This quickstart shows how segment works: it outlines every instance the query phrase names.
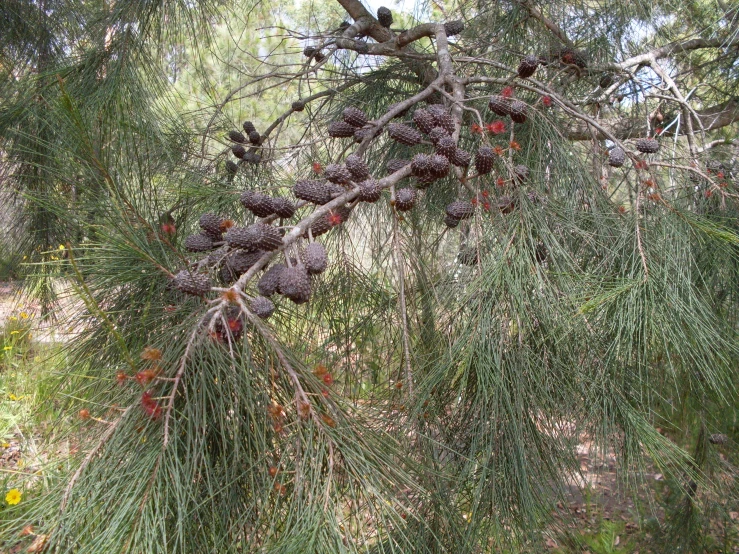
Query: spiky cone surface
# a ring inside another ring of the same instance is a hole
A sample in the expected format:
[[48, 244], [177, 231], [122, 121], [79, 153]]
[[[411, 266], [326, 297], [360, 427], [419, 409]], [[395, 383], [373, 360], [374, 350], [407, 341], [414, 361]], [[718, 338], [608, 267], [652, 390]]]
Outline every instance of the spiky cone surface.
[[185, 250], [192, 252], [204, 252], [214, 249], [213, 241], [210, 236], [202, 233], [187, 236], [184, 242]]
[[382, 190], [377, 181], [373, 179], [369, 179], [359, 183], [358, 185], [360, 190], [359, 199], [364, 202], [373, 203], [379, 200], [382, 194]]
[[225, 165], [226, 171], [228, 175], [233, 176], [237, 174], [238, 170], [238, 165], [232, 161], [230, 160], [226, 160]]
[[259, 145], [261, 142], [261, 136], [259, 132], [255, 130], [248, 133], [248, 138], [250, 143], [254, 145]]
[[230, 140], [237, 143], [246, 143], [247, 140], [245, 136], [240, 132], [235, 130], [231, 130], [228, 134]]
[[649, 154], [658, 152], [659, 148], [659, 143], [657, 140], [650, 138], [641, 138], [636, 140], [635, 145], [637, 150], [643, 153], [647, 153]]
[[447, 214], [444, 221], [445, 225], [450, 228], [456, 228], [459, 224], [461, 220], [458, 219], [450, 216]]
[[451, 163], [455, 166], [460, 167], [466, 167], [470, 165], [472, 158], [471, 154], [465, 150], [460, 148], [456, 148], [452, 156], [449, 158]]
[[386, 170], [388, 175], [392, 174], [402, 169], [410, 163], [410, 160], [400, 159], [392, 159], [387, 162], [386, 166]]
[[388, 134], [390, 138], [404, 145], [413, 146], [422, 142], [422, 136], [420, 132], [402, 123], [390, 123], [387, 128]]
[[197, 296], [202, 296], [209, 292], [211, 287], [210, 279], [207, 275], [194, 273], [187, 270], [182, 270], [175, 275], [172, 281], [172, 285], [178, 290], [184, 293]]
[[355, 181], [362, 181], [370, 178], [370, 172], [368, 166], [360, 157], [355, 154], [351, 154], [344, 160], [346, 167]]
[[241, 250], [236, 250], [231, 252], [230, 252], [226, 259], [226, 263], [225, 265], [237, 275], [240, 276], [251, 268], [261, 258], [264, 253], [262, 250], [249, 251]]
[[[315, 238], [323, 234], [344, 223], [350, 215], [351, 209], [344, 206], [333, 210], [333, 211], [318, 218], [310, 227], [311, 235]], [[308, 238], [308, 234], [307, 230], [303, 237]]]
[[528, 179], [530, 172], [528, 167], [522, 164], [514, 166], [514, 177], [517, 182], [522, 183]]
[[302, 256], [303, 263], [307, 271], [311, 275], [315, 275], [324, 272], [328, 264], [328, 259], [326, 251], [323, 245], [316, 242], [314, 242], [307, 245]]
[[321, 51], [317, 51], [314, 55], [313, 57], [316, 61], [320, 63], [326, 59], [326, 57]]
[[450, 134], [454, 132], [454, 121], [450, 113], [441, 105], [431, 105], [428, 109], [434, 119], [435, 127], [440, 127], [446, 130]]
[[294, 101], [291, 105], [291, 109], [296, 112], [302, 112], [305, 108], [305, 102], [301, 100], [296, 100], [298, 101]]
[[368, 136], [369, 136], [372, 131], [371, 129], [366, 129], [358, 128], [354, 131], [353, 138], [355, 143], [360, 143]]
[[377, 9], [377, 19], [380, 24], [381, 25], [386, 28], [390, 28], [393, 22], [393, 17], [391, 11], [386, 7], [382, 6]]
[[613, 85], [615, 81], [613, 74], [609, 73], [604, 73], [599, 80], [599, 84], [600, 88], [606, 89]]
[[242, 162], [244, 163], [257, 164], [261, 162], [261, 157], [260, 155], [253, 152], [247, 151], [247, 152], [243, 158]]
[[435, 149], [437, 153], [442, 155], [450, 159], [454, 156], [455, 150], [457, 149], [456, 144], [452, 136], [447, 134], [444, 136], [440, 137], [438, 141], [435, 144]]
[[435, 126], [434, 118], [428, 110], [424, 108], [416, 109], [413, 115], [413, 120], [419, 130], [425, 134], [429, 134]]
[[248, 210], [258, 217], [266, 217], [274, 213], [274, 206], [272, 200], [272, 198], [256, 191], [246, 190], [240, 196], [240, 203]]
[[515, 208], [515, 201], [510, 197], [505, 195], [498, 198], [497, 205], [502, 214], [508, 214], [512, 212]]
[[279, 283], [281, 274], [287, 267], [283, 264], [275, 264], [268, 269], [261, 277], [257, 284], [257, 289], [261, 295], [268, 297], [278, 292], [279, 292]]
[[328, 164], [324, 171], [324, 177], [329, 181], [336, 184], [345, 185], [349, 184], [352, 179], [352, 175], [345, 165], [341, 164]]
[[220, 240], [222, 234], [221, 227], [224, 220], [218, 215], [211, 213], [204, 213], [199, 219], [199, 226], [207, 235], [213, 239]]
[[267, 319], [273, 314], [275, 310], [275, 306], [273, 302], [267, 298], [263, 296], [257, 296], [252, 299], [250, 304], [250, 308], [253, 313], [262, 319]]
[[430, 141], [435, 145], [443, 138], [451, 136], [447, 130], [442, 127], [434, 127], [428, 135]]
[[517, 71], [519, 78], [528, 78], [534, 74], [539, 64], [539, 60], [538, 56], [530, 55], [526, 55], [521, 61], [518, 67]]
[[415, 187], [420, 190], [424, 190], [434, 183], [437, 179], [436, 175], [430, 174], [420, 176], [416, 178]]
[[474, 214], [474, 207], [471, 202], [463, 201], [455, 201], [446, 206], [446, 212], [447, 216], [460, 220], [466, 219], [472, 217]]
[[299, 264], [291, 267], [287, 267], [281, 272], [279, 280], [279, 290], [282, 295], [288, 298], [297, 304], [301, 304], [307, 302], [311, 296], [310, 278], [305, 266]]
[[489, 147], [483, 146], [478, 149], [475, 158], [475, 168], [479, 174], [487, 174], [492, 171], [495, 159], [495, 155], [493, 149]]
[[505, 116], [510, 114], [510, 107], [511, 103], [509, 99], [498, 95], [494, 95], [489, 98], [488, 108], [494, 113], [500, 116]]
[[231, 146], [231, 150], [234, 156], [240, 159], [244, 158], [247, 152], [243, 145], [237, 143]]
[[417, 177], [422, 176], [429, 174], [431, 170], [430, 163], [430, 156], [423, 153], [419, 153], [414, 156], [411, 161], [411, 166], [412, 174]]
[[273, 251], [279, 248], [282, 244], [282, 232], [278, 228], [268, 224], [262, 223], [255, 223], [246, 228], [256, 237], [256, 243], [257, 249], [268, 251]]
[[293, 194], [298, 198], [312, 203], [318, 205], [322, 205], [327, 203], [333, 199], [336, 195], [341, 193], [345, 190], [341, 187], [324, 181], [316, 180], [298, 180], [293, 188]]
[[343, 110], [342, 117], [343, 121], [356, 128], [363, 127], [368, 121], [366, 114], [360, 109], [353, 106], [349, 106]]
[[334, 121], [329, 124], [327, 130], [330, 137], [335, 138], [342, 138], [353, 137], [355, 132], [355, 127], [344, 121]]
[[527, 118], [527, 112], [528, 108], [527, 104], [519, 100], [513, 100], [510, 105], [510, 116], [512, 120], [516, 123], [524, 123]]
[[404, 188], [397, 191], [395, 195], [395, 209], [398, 211], [403, 212], [411, 210], [415, 205], [417, 195], [415, 189], [411, 188]]
[[251, 121], [244, 121], [242, 125], [244, 131], [247, 135], [247, 136], [252, 132], [257, 130]]
[[432, 175], [437, 178], [442, 178], [449, 174], [450, 167], [450, 163], [447, 157], [438, 154], [434, 154], [429, 157], [429, 170]]
[[608, 164], [613, 167], [620, 167], [624, 165], [626, 157], [623, 148], [616, 146], [610, 150], [608, 160]]
[[445, 33], [449, 37], [461, 34], [465, 28], [463, 20], [454, 20], [444, 24]]
[[285, 198], [280, 197], [276, 197], [271, 199], [272, 207], [275, 214], [279, 217], [284, 219], [288, 219], [292, 217], [295, 213], [296, 209], [295, 205], [290, 201]]

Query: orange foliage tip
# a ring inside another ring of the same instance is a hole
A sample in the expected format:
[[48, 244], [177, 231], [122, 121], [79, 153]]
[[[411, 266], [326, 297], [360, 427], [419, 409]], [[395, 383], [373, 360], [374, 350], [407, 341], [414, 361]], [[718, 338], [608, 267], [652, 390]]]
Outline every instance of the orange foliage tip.
[[495, 154], [499, 156], [503, 155], [504, 151], [502, 147], [500, 146], [495, 146], [493, 150]]
[[141, 399], [141, 403], [142, 407], [147, 415], [153, 419], [156, 419], [160, 417], [162, 413], [162, 408], [154, 398], [150, 391], [145, 391], [142, 395]]
[[645, 187], [654, 187], [655, 185], [654, 181], [650, 179], [648, 179], [643, 182], [643, 183]]
[[505, 186], [505, 180], [501, 177], [499, 176], [496, 181], [497, 186], [501, 187]]
[[314, 368], [313, 373], [318, 377], [322, 377], [328, 373], [329, 373], [329, 371], [323, 364], [319, 364]]
[[125, 384], [126, 380], [128, 379], [128, 375], [124, 372], [120, 371], [116, 373], [116, 381], [118, 385], [121, 385]]
[[711, 197], [713, 193], [712, 190], [708, 189], [710, 190], [705, 191], [705, 196], [706, 198], [710, 198]]
[[322, 388], [321, 393], [324, 398], [328, 398], [330, 395], [330, 393], [328, 389], [324, 388]]
[[659, 127], [655, 129], [655, 133], [656, 135], [660, 135], [663, 131], [664, 130], [660, 127]]
[[268, 470], [269, 474], [271, 477], [275, 477], [276, 476], [278, 472], [278, 468], [274, 466], [270, 466]]
[[626, 212], [626, 207], [622, 205], [618, 207], [618, 209], [619, 213], [623, 213], [622, 214]]
[[725, 182], [720, 182], [718, 186], [721, 188], [727, 188], [728, 186], [729, 185]]
[[481, 194], [484, 198], [488, 198], [490, 193], [486, 190], [485, 190], [481, 192]]
[[505, 98], [510, 98], [513, 96], [514, 92], [513, 88], [509, 86], [505, 86], [501, 91], [500, 95], [504, 97]]
[[478, 203], [478, 199], [475, 197], [473, 197], [470, 202], [471, 202], [472, 205], [477, 205]]
[[542, 103], [546, 108], [551, 107], [552, 103], [552, 98], [546, 95], [544, 96], [542, 96]]
[[135, 379], [141, 386], [145, 385], [149, 383], [157, 376], [157, 372], [153, 369], [147, 369], [139, 372], [135, 375]]
[[403, 381], [397, 381], [395, 384], [395, 388], [397, 389], [401, 389], [403, 385], [402, 382]]
[[648, 166], [647, 162], [643, 160], [638, 160], [635, 164], [635, 168], [639, 170], [644, 169], [646, 169]]
[[653, 201], [657, 202], [661, 200], [661, 195], [658, 193], [652, 193], [648, 195], [648, 198]]
[[483, 130], [481, 126], [479, 124], [473, 123], [470, 127], [470, 132], [474, 134], [482, 134]]
[[482, 206], [485, 211], [490, 211], [491, 207], [491, 206], [490, 202], [486, 201], [484, 202], [483, 202]]
[[313, 162], [312, 166], [313, 172], [317, 174], [321, 174], [323, 172], [323, 168], [321, 164], [318, 162]]
[[273, 430], [278, 434], [282, 433], [284, 431], [284, 427], [280, 423], [276, 422], [273, 425]]
[[88, 419], [90, 418], [90, 414], [89, 410], [85, 409], [81, 409], [79, 412], [79, 417], [84, 420], [84, 419]]
[[321, 418], [323, 422], [327, 425], [332, 428], [336, 428], [336, 423], [334, 419], [328, 415], [326, 414], [321, 414]]
[[226, 232], [228, 229], [232, 228], [235, 224], [234, 220], [229, 219], [225, 219], [220, 223], [219, 228], [222, 232]]
[[238, 335], [243, 329], [243, 321], [239, 317], [235, 318], [228, 318], [228, 326], [233, 335]]
[[342, 222], [342, 218], [340, 214], [338, 213], [332, 212], [328, 215], [327, 219], [328, 223], [333, 227], [340, 225]]
[[310, 415], [311, 408], [309, 403], [307, 402], [300, 402], [298, 408], [298, 412], [300, 417], [304, 419], [307, 419]]
[[32, 525], [27, 525], [21, 530], [20, 535], [23, 536], [35, 535]]
[[719, 171], [717, 174], [717, 178], [719, 179], [723, 179], [725, 176], [724, 172], [723, 171]]
[[271, 417], [276, 418], [280, 418], [286, 415], [284, 408], [279, 404], [273, 401], [268, 408], [268, 412]]
[[321, 377], [323, 381], [326, 385], [330, 386], [334, 383], [334, 379], [330, 373], [327, 373]]
[[520, 145], [517, 141], [513, 140], [515, 141], [511, 141], [509, 145], [511, 149], [518, 151], [522, 150]]
[[238, 297], [238, 293], [236, 290], [232, 289], [227, 289], [229, 290], [224, 291], [222, 295], [223, 299], [229, 302], [234, 303], [237, 301]]
[[505, 123], [501, 120], [497, 120], [486, 125], [486, 129], [489, 133], [496, 134], [505, 133], [506, 129]]
[[162, 352], [158, 349], [150, 347], [145, 347], [141, 355], [141, 359], [146, 360], [157, 361], [162, 359]]
[[280, 494], [281, 495], [285, 495], [287, 491], [287, 489], [284, 485], [279, 483], [275, 483], [274, 486], [274, 490]]

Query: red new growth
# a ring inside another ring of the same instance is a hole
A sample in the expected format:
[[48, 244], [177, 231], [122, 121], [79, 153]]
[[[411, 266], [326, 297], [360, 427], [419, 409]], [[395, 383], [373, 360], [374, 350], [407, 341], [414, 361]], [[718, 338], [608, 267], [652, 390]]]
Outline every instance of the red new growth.
[[498, 177], [496, 182], [497, 186], [501, 187], [505, 186], [505, 179], [504, 181], [503, 177]]
[[494, 153], [499, 156], [503, 155], [504, 151], [502, 147], [500, 146], [495, 146], [494, 149]]
[[318, 162], [313, 162], [312, 166], [313, 172], [319, 174], [323, 172], [323, 168], [321, 164]]
[[176, 228], [174, 224], [168, 223], [166, 223], [161, 225], [161, 229], [162, 233], [169, 235], [171, 235], [175, 234], [176, 230]]
[[142, 407], [147, 415], [153, 419], [156, 419], [160, 417], [162, 413], [162, 409], [157, 402], [153, 399], [151, 391], [147, 391], [142, 394], [141, 401]]
[[240, 318], [236, 318], [232, 319], [228, 319], [228, 324], [229, 328], [233, 334], [235, 334], [240, 333], [243, 328], [243, 323]]
[[484, 210], [486, 211], [490, 211], [491, 206], [489, 202], [485, 201], [482, 205]]
[[473, 205], [477, 205], [478, 203], [478, 199], [476, 198], [472, 198], [471, 200], [471, 204]]
[[329, 213], [328, 218], [327, 216], [328, 223], [332, 226], [337, 226], [341, 224], [342, 223], [342, 219], [340, 214], [336, 213]]
[[481, 195], [485, 198], [489, 197], [489, 191], [485, 190], [483, 191], [482, 191]]
[[502, 133], [506, 131], [505, 123], [500, 120], [496, 120], [486, 125], [486, 130], [493, 134], [498, 134]]
[[547, 96], [543, 96], [542, 99], [542, 103], [546, 108], [551, 107], [552, 103], [552, 101], [551, 97]]
[[478, 124], [475, 123], [471, 125], [470, 128], [471, 133], [476, 134], [481, 134], [482, 132], [482, 127]]
[[510, 98], [513, 96], [514, 92], [512, 87], [508, 86], [504, 88], [503, 88], [501, 92], [501, 96], [505, 98]]
[[509, 148], [519, 151], [521, 148], [520, 144], [515, 141], [511, 141], [509, 146], [511, 147]]
[[322, 379], [325, 384], [329, 386], [331, 386], [332, 385], [334, 381], [332, 375], [329, 373], [327, 373], [323, 375]]

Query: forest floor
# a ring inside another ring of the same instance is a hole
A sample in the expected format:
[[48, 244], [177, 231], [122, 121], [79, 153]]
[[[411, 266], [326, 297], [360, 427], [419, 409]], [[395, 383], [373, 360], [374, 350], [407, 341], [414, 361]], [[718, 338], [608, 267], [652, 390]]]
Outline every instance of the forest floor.
[[[57, 463], [77, 448], [59, 426], [59, 420], [67, 419], [54, 410], [53, 386], [48, 386], [58, 372], [58, 353], [73, 329], [60, 330], [54, 321], [43, 321], [37, 304], [19, 299], [16, 288], [12, 283], [0, 282], [0, 510], [7, 490], [13, 487], [18, 477], [37, 474], [51, 459]], [[575, 450], [581, 471], [577, 482], [571, 482], [565, 496], [557, 505], [550, 524], [531, 533], [530, 546], [515, 552], [537, 552], [593, 554], [627, 553], [642, 554], [662, 552], [665, 545], [656, 537], [665, 521], [666, 498], [670, 488], [664, 476], [656, 471], [641, 474], [636, 493], [627, 493], [619, 475], [616, 457], [612, 452], [599, 453], [587, 436], [582, 436]], [[721, 520], [710, 522], [702, 552], [739, 554], [739, 513], [730, 511]], [[27, 541], [18, 541], [16, 547], [25, 549]], [[25, 336], [27, 340], [21, 343], [17, 336]], [[22, 552], [14, 548], [5, 552]]]

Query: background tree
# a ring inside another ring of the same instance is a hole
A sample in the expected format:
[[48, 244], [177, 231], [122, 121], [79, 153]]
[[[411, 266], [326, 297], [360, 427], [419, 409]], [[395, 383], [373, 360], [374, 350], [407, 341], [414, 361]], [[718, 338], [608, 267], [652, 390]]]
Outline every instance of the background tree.
[[339, 5], [140, 3], [7, 2], [3, 14], [3, 167], [25, 213], [17, 252], [34, 255], [49, 300], [56, 275], [62, 274], [82, 304], [70, 323], [85, 331], [71, 344], [70, 367], [58, 394], [92, 431], [89, 448], [68, 469], [49, 470], [41, 493], [14, 508], [2, 522], [8, 532], [33, 522], [52, 550], [98, 552], [484, 552], [523, 546], [578, 472], [572, 447], [583, 433], [592, 438], [595, 456], [616, 451], [626, 485], [638, 485], [648, 463], [673, 479], [674, 512], [659, 531], [658, 544], [693, 552], [703, 548], [702, 518], [728, 504], [714, 501], [718, 486], [733, 492], [737, 292], [735, 149], [737, 106], [737, 10], [721, 3], [458, 3], [419, 9], [418, 17], [379, 10], [375, 16], [356, 0], [339, 0]]

